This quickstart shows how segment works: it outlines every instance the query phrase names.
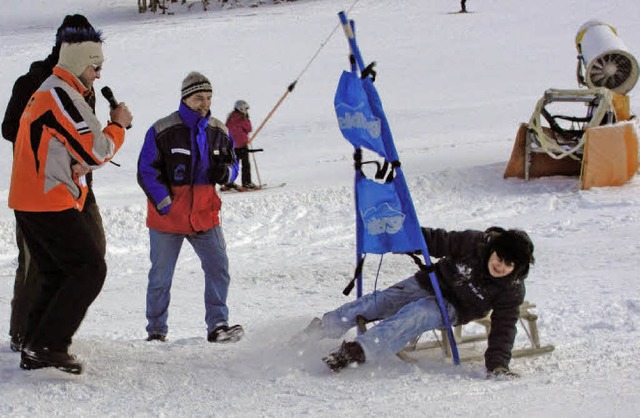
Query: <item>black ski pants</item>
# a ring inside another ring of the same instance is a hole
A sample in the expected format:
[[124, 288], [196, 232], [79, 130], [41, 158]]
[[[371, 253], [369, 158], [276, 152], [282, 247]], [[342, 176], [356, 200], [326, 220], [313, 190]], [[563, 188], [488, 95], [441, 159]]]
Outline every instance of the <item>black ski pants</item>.
[[24, 343], [26, 348], [38, 350], [46, 347], [53, 351], [61, 351], [66, 352], [89, 307], [98, 295], [103, 286], [107, 270], [104, 255], [104, 249], [94, 235], [95, 227], [82, 212], [73, 209], [59, 212], [31, 212], [15, 211], [17, 225], [21, 229], [31, 257], [39, 268], [36, 279], [40, 286], [39, 293], [34, 301], [30, 311]]
[[252, 183], [251, 178], [251, 169], [248, 146], [246, 147], [236, 148], [235, 151], [236, 155], [239, 160], [241, 164], [241, 180], [243, 186]]
[[[11, 308], [10, 325], [9, 333], [12, 339], [20, 342], [24, 341], [31, 309], [40, 292], [41, 286], [37, 264], [31, 255], [25, 241], [21, 228], [16, 223], [16, 242], [18, 249], [18, 266], [16, 270]], [[90, 187], [82, 214], [92, 231], [91, 234], [96, 240], [104, 257], [106, 250], [106, 240], [101, 215], [93, 192]]]

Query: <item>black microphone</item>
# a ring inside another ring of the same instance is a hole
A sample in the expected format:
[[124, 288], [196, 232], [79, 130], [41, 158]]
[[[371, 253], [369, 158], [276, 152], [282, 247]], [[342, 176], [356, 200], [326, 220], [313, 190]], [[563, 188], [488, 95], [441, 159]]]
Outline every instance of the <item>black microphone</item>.
[[[111, 89], [107, 86], [104, 86], [101, 90], [101, 92], [103, 96], [108, 102], [112, 110], [118, 107], [119, 104], [115, 98], [113, 93]], [[130, 123], [126, 128], [126, 129], [130, 129], [132, 126]]]

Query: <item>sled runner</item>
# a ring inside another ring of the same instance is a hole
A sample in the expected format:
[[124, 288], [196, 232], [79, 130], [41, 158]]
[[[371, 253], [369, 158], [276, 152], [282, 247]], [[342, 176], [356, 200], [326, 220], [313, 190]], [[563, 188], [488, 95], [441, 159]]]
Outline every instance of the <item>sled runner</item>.
[[[460, 351], [460, 361], [466, 362], [484, 360], [484, 354], [477, 351], [476, 344], [469, 346], [473, 343], [486, 342], [491, 328], [491, 313], [485, 317], [474, 321], [468, 324], [455, 326], [453, 334]], [[526, 346], [514, 348], [511, 353], [513, 358], [551, 353], [555, 349], [554, 345], [541, 345], [536, 322], [539, 316], [529, 310], [537, 306], [527, 301], [520, 306], [518, 327], [527, 335], [529, 342]], [[413, 341], [397, 354], [402, 360], [410, 362], [416, 361], [416, 353], [425, 350], [440, 348], [448, 360], [452, 358], [448, 334], [443, 330], [433, 331], [431, 338], [427, 332]], [[368, 320], [362, 316], [357, 318], [359, 332], [366, 332]], [[484, 328], [483, 332], [465, 333], [474, 323]]]

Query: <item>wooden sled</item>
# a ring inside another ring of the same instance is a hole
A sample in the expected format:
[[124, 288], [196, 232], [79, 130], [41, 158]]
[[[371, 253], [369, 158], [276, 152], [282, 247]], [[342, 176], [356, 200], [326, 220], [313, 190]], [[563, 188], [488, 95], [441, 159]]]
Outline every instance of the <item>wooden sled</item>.
[[[541, 345], [537, 325], [538, 316], [529, 310], [537, 306], [526, 301], [520, 306], [519, 315], [519, 327], [524, 330], [529, 340], [529, 345], [512, 349], [512, 358], [544, 354], [551, 352], [556, 348], [552, 345]], [[486, 341], [490, 331], [491, 321], [490, 314], [485, 317], [474, 321], [464, 326], [454, 326], [454, 336], [460, 352], [460, 358], [461, 362], [480, 361], [484, 360], [484, 354], [463, 354], [464, 345]], [[417, 338], [396, 354], [403, 360], [409, 362], [416, 362], [415, 353], [425, 350], [440, 349], [448, 360], [452, 358], [450, 346], [446, 330], [434, 331], [435, 340], [427, 341], [420, 341], [426, 334]], [[472, 324], [480, 324], [484, 329], [484, 333], [464, 334], [464, 328]], [[360, 315], [356, 320], [359, 331], [365, 333], [368, 321]]]

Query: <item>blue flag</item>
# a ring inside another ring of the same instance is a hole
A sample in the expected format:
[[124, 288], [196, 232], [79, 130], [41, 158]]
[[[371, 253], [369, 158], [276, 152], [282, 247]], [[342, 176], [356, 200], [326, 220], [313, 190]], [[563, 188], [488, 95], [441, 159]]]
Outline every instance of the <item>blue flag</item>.
[[[334, 106], [340, 129], [343, 135], [355, 148], [356, 172], [355, 180], [357, 260], [356, 279], [358, 283], [358, 297], [362, 292], [361, 266], [366, 253], [383, 254], [391, 252], [400, 253], [412, 253], [420, 251], [427, 266], [431, 263], [426, 245], [400, 164], [389, 125], [378, 93], [373, 83], [372, 66], [366, 68], [355, 39], [353, 21], [347, 22], [346, 16], [342, 11], [339, 16], [350, 46], [353, 59], [351, 72], [343, 72], [340, 78], [334, 100]], [[429, 276], [447, 330], [453, 359], [456, 364], [460, 362], [455, 341], [442, 295], [434, 272], [430, 271]], [[361, 147], [379, 155], [384, 163], [374, 162], [379, 168], [375, 180], [367, 178], [362, 170]], [[359, 67], [361, 75], [356, 71]]]
[[[363, 253], [383, 254], [390, 252], [411, 252], [421, 249], [423, 244], [420, 228], [413, 207], [400, 197], [408, 194], [398, 190], [407, 188], [403, 178], [395, 173], [391, 181], [379, 182], [367, 178], [359, 173], [356, 180], [356, 198], [358, 215], [362, 226], [361, 230], [357, 231], [361, 239]], [[371, 80], [367, 78], [363, 80], [354, 72], [343, 72], [335, 95], [334, 104], [339, 126], [344, 137], [356, 148], [362, 147], [376, 153], [386, 161], [396, 161], [397, 159], [392, 137], [379, 98]]]
[[377, 153], [384, 158], [387, 159], [382, 136], [382, 124], [381, 119], [375, 116], [369, 104], [369, 98], [364, 88], [362, 81], [356, 73], [344, 71], [341, 75], [334, 101], [334, 105], [338, 120], [339, 127], [343, 135], [355, 148], [362, 147]]
[[415, 251], [421, 248], [420, 239], [421, 230], [410, 210], [400, 199], [396, 187], [395, 181], [390, 183], [379, 183], [360, 175], [356, 184], [356, 192], [357, 210], [363, 226], [362, 230], [358, 232], [362, 240], [362, 252], [367, 253], [382, 254], [392, 252], [406, 253]]

